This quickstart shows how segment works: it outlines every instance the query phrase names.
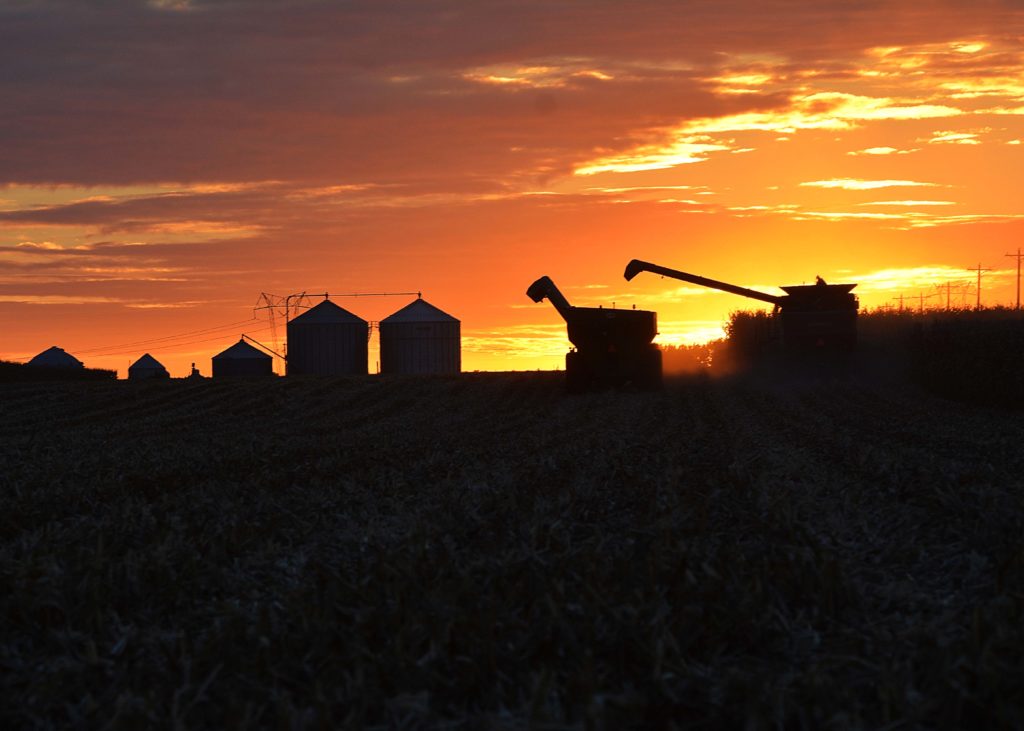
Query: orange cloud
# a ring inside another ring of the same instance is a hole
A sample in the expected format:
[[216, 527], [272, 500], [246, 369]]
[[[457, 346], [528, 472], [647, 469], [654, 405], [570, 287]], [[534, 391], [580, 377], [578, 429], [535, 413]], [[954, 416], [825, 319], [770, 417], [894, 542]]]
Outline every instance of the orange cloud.
[[896, 206], [909, 207], [932, 206], [938, 206], [955, 205], [955, 202], [951, 201], [925, 200], [890, 200], [888, 201], [873, 201], [860, 203], [857, 205], [866, 206]]
[[855, 156], [861, 155], [878, 156], [898, 154], [899, 155], [912, 153], [917, 151], [917, 149], [899, 149], [887, 146], [866, 148], [861, 150], [851, 151], [845, 154]]
[[958, 99], [971, 99], [987, 97], [1001, 97], [1024, 98], [1024, 82], [1019, 77], [1009, 76], [999, 76], [995, 77], [963, 78], [940, 84], [940, 88], [950, 92], [951, 98]]
[[948, 144], [971, 145], [978, 145], [982, 143], [978, 138], [978, 133], [968, 132], [961, 132], [948, 130], [934, 132], [931, 138], [926, 141], [930, 144]]
[[875, 97], [839, 92], [818, 92], [793, 99], [791, 109], [774, 112], [754, 112], [695, 121], [683, 126], [683, 132], [691, 134], [704, 134], [747, 131], [764, 131], [791, 134], [801, 130], [845, 130], [853, 128], [857, 123], [872, 120], [900, 120], [960, 116], [964, 111], [945, 105], [921, 104], [885, 97]]
[[845, 178], [835, 178], [833, 179], [803, 182], [799, 184], [804, 187], [835, 188], [849, 190], [869, 190], [892, 187], [938, 187], [936, 183], [907, 180], [865, 180]]
[[473, 83], [527, 89], [552, 89], [565, 88], [577, 80], [610, 81], [616, 78], [613, 74], [575, 62], [562, 61], [548, 65], [500, 65], [476, 68], [462, 73], [461, 78]]
[[637, 148], [624, 155], [615, 155], [597, 159], [574, 170], [576, 175], [593, 175], [605, 172], [635, 172], [670, 168], [679, 165], [706, 161], [708, 153], [731, 149], [728, 145], [715, 142], [704, 136], [689, 136], [667, 145], [648, 145]]
[[122, 303], [121, 299], [109, 297], [82, 295], [16, 295], [0, 294], [0, 302], [34, 305], [67, 305], [105, 303]]
[[971, 275], [966, 268], [943, 265], [926, 265], [916, 267], [892, 268], [856, 273], [850, 276], [851, 281], [858, 281], [858, 290], [863, 292], [878, 291], [894, 291], [912, 289], [924, 289], [954, 281], [964, 280]]
[[[737, 150], [736, 144], [719, 136], [727, 133], [764, 132], [789, 135], [806, 130], [850, 130], [867, 121], [914, 120], [963, 115], [962, 110], [946, 105], [909, 103], [905, 100], [883, 97], [873, 97], [840, 92], [818, 92], [793, 98], [789, 108], [766, 112], [751, 112], [693, 120], [664, 135], [670, 141], [640, 145], [623, 154], [601, 157], [578, 166], [574, 172], [579, 175], [590, 175], [603, 172], [634, 172], [670, 168], [678, 165], [705, 161], [710, 153]], [[744, 147], [745, 152], [754, 148]]]

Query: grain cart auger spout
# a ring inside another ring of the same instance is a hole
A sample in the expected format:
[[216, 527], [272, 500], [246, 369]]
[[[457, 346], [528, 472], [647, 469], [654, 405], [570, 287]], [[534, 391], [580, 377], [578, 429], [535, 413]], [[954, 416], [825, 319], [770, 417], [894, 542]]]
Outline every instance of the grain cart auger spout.
[[702, 286], [720, 290], [774, 305], [780, 318], [783, 344], [786, 351], [792, 353], [825, 352], [842, 354], [852, 352], [856, 346], [858, 301], [852, 291], [857, 284], [828, 284], [819, 277], [814, 285], [780, 286], [785, 295], [773, 295], [634, 259], [626, 265], [624, 276], [627, 281], [644, 271]]
[[651, 311], [592, 307], [578, 307], [571, 305], [549, 277], [544, 276], [534, 282], [525, 294], [538, 303], [547, 298], [567, 323], [568, 338], [575, 348], [566, 354], [566, 390], [574, 393], [620, 387], [630, 384], [641, 390], [656, 390], [662, 386], [661, 352], [652, 342], [657, 333], [656, 313]]

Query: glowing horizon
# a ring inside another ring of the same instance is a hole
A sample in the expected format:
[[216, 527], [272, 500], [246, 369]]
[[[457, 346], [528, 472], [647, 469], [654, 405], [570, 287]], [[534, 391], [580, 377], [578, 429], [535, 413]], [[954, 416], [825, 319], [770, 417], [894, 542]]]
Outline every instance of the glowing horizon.
[[[973, 280], [969, 268], [983, 266], [983, 304], [1012, 304], [1015, 292], [1014, 254], [1024, 238], [1021, 172], [1024, 168], [1024, 18], [1008, 3], [966, 9], [900, 2], [852, 11], [846, 5], [802, 7], [789, 3], [689, 4], [685, 12], [655, 3], [613, 4], [554, 15], [544, 3], [521, 0], [514, 10], [486, 1], [440, 14], [413, 2], [388, 7], [283, 2], [247, 8], [206, 0], [159, 2], [115, 0], [97, 7], [32, 0], [0, 9], [0, 58], [8, 72], [0, 82], [9, 112], [0, 132], [0, 310], [6, 329], [0, 359], [29, 357], [56, 343], [91, 366], [119, 369], [143, 354], [114, 347], [247, 321], [259, 293], [413, 291], [462, 321], [465, 370], [559, 368], [567, 346], [563, 322], [549, 305], [531, 303], [523, 293], [533, 279], [549, 274], [575, 305], [653, 308], [661, 322], [659, 343], [681, 343], [712, 336], [731, 312], [757, 303], [650, 277], [624, 283], [621, 269], [633, 256], [764, 291], [815, 279], [856, 282], [863, 307], [872, 308], [944, 283]], [[239, 339], [230, 328], [201, 343], [157, 340], [172, 375], [186, 375], [193, 360], [208, 374], [210, 357]], [[378, 320], [406, 303], [401, 300], [342, 302], [365, 320]], [[828, 21], [830, 34], [805, 32]]]

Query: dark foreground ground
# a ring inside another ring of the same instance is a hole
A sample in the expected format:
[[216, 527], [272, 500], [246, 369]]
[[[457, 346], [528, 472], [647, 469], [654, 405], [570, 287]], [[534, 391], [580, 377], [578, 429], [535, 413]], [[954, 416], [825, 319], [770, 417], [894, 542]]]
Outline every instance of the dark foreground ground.
[[276, 380], [268, 383], [124, 383], [9, 384], [0, 388], [0, 720], [5, 728], [545, 728], [1019, 728], [1024, 726], [1024, 421], [1020, 415], [956, 404], [893, 385], [866, 385], [851, 379], [779, 386], [755, 379], [669, 379], [665, 392], [563, 396], [558, 374], [535, 373], [407, 379]]

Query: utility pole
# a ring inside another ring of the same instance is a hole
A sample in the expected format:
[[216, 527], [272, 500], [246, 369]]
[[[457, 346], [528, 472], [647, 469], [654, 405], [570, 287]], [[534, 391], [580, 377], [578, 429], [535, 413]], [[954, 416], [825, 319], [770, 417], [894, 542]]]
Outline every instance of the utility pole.
[[904, 294], [900, 293], [898, 297], [891, 298], [894, 300], [898, 300], [899, 306], [898, 312], [901, 313], [903, 312], [904, 300]]
[[1021, 252], [1021, 248], [1019, 246], [1016, 254], [1005, 254], [1005, 256], [1016, 258], [1017, 262], [1016, 296], [1016, 305], [1015, 309], [1019, 311], [1021, 308], [1020, 296], [1021, 282], [1021, 260], [1024, 256]]
[[976, 304], [976, 310], [980, 310], [981, 282], [981, 277], [982, 273], [992, 271], [990, 268], [982, 268], [980, 262], [976, 268], [968, 268], [967, 271], [973, 271], [977, 273], [977, 281]]

